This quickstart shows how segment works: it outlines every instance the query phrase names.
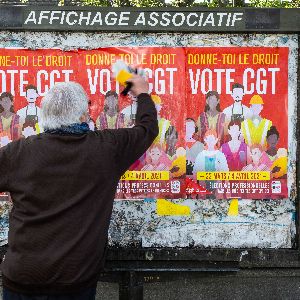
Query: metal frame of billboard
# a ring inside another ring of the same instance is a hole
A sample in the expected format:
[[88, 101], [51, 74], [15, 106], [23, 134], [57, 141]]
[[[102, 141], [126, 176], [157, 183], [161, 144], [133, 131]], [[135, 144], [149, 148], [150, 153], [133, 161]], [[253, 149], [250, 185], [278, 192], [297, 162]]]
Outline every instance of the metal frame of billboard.
[[[259, 32], [272, 33], [300, 33], [300, 9], [285, 9], [265, 8], [261, 9], [247, 8], [222, 8], [218, 9], [200, 8], [117, 8], [89, 7], [11, 6], [1, 5], [0, 10], [0, 30], [21, 31], [60, 31], [145, 32], [193, 32], [254, 33]], [[296, 208], [297, 212], [296, 225], [296, 240], [292, 249], [215, 249], [189, 248], [109, 248], [107, 252], [106, 271], [99, 275], [99, 281], [119, 282], [120, 286], [119, 293], [121, 299], [143, 299], [143, 283], [171, 280], [179, 275], [184, 277], [188, 274], [222, 274], [236, 273], [243, 269], [252, 268], [259, 270], [269, 269], [276, 270], [292, 269], [300, 270], [300, 251], [299, 222], [300, 216], [299, 203], [300, 181], [300, 160], [298, 160], [296, 179], [297, 185]], [[152, 26], [146, 21], [151, 19], [153, 23], [154, 17], [158, 20], [170, 20], [169, 25]], [[82, 20], [99, 20], [97, 24], [89, 25], [79, 24], [80, 15]], [[298, 62], [298, 73], [297, 88], [298, 100], [300, 93], [300, 66]], [[300, 157], [300, 138], [297, 142], [297, 157]], [[4, 255], [6, 247], [0, 247], [0, 257]], [[298, 34], [298, 53], [300, 58], [300, 35]], [[300, 121], [300, 104], [298, 104], [297, 117]], [[220, 20], [220, 16], [225, 17], [225, 26]], [[300, 137], [300, 130], [298, 125], [296, 136]], [[116, 17], [123, 22], [114, 24]], [[64, 11], [64, 21], [55, 18], [61, 17]], [[105, 19], [109, 20], [109, 24], [102, 24]], [[66, 16], [71, 12], [67, 23]], [[25, 22], [30, 16], [32, 21]], [[235, 13], [235, 22], [232, 21]], [[52, 24], [49, 23], [52, 15]], [[207, 23], [202, 23], [204, 18]], [[140, 23], [134, 24], [139, 19]], [[101, 17], [102, 25], [99, 24]], [[72, 25], [68, 24], [77, 21]]]

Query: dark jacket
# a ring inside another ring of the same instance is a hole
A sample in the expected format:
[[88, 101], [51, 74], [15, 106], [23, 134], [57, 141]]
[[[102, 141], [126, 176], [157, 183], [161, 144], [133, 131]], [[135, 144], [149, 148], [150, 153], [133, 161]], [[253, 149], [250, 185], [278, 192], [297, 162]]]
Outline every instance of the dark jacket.
[[138, 104], [136, 126], [130, 129], [121, 129], [90, 132], [79, 135], [44, 133], [13, 142], [0, 150], [0, 191], [10, 191], [13, 201], [13, 208], [10, 214], [10, 224], [8, 240], [9, 247], [2, 265], [3, 285], [14, 292], [49, 294], [79, 291], [96, 283], [104, 262], [103, 258], [115, 193], [120, 176], [146, 151], [158, 134], [157, 117], [155, 106], [148, 94], [141, 94], [138, 98]]

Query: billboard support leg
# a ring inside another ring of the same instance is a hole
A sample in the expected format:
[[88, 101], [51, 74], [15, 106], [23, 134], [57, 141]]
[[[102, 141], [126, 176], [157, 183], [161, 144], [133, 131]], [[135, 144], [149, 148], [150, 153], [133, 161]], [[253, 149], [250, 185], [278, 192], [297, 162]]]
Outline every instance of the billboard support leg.
[[139, 281], [138, 278], [137, 273], [133, 271], [129, 271], [131, 272], [124, 272], [122, 275], [122, 279], [120, 283], [119, 284], [119, 300], [142, 300], [143, 298], [143, 282]]

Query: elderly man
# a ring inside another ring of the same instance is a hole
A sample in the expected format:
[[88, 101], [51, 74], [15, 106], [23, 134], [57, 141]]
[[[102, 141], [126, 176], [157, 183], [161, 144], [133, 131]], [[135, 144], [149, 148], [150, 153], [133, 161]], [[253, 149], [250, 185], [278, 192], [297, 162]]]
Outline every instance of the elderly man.
[[137, 97], [138, 105], [135, 127], [127, 129], [91, 131], [85, 122], [88, 118], [88, 102], [87, 95], [78, 83], [59, 83], [49, 90], [42, 103], [42, 122], [45, 132], [41, 134], [13, 142], [0, 149], [0, 164], [1, 168], [0, 191], [10, 191], [14, 205], [10, 215], [9, 246], [2, 265], [4, 300], [55, 299], [82, 299], [86, 300], [95, 299], [95, 295], [97, 280], [104, 263], [104, 251], [106, 244], [115, 191], [120, 177], [136, 159], [144, 153], [158, 134], [157, 117], [156, 109], [148, 93], [148, 83], [141, 77], [135, 76], [130, 80], [133, 84], [131, 91]]

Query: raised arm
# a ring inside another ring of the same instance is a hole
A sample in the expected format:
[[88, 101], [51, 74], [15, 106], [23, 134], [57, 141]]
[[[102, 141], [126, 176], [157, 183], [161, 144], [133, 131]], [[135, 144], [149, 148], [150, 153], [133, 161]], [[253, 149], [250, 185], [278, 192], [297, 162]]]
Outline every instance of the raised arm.
[[137, 100], [138, 104], [136, 118], [136, 125], [132, 128], [112, 130], [109, 132], [114, 135], [114, 139], [117, 146], [117, 157], [116, 155], [117, 163], [121, 175], [148, 149], [158, 134], [157, 114], [155, 106], [151, 98], [148, 93], [149, 86], [147, 81], [140, 76], [135, 76], [130, 80], [133, 84], [131, 90], [132, 94], [137, 96]]

